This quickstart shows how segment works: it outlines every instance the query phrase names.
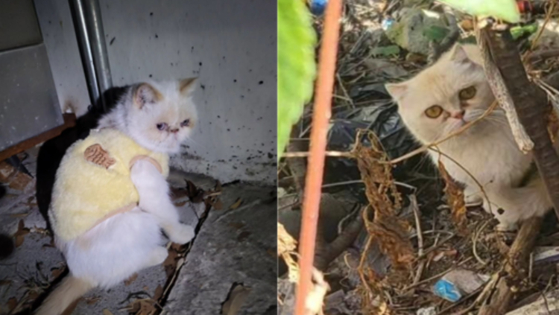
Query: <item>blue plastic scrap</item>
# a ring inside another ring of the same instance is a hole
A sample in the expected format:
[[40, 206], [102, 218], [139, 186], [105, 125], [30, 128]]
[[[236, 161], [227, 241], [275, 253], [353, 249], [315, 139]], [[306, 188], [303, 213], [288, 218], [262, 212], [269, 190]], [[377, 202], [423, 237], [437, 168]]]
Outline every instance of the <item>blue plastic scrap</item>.
[[462, 295], [459, 291], [455, 284], [444, 279], [440, 279], [442, 280], [437, 281], [434, 286], [434, 293], [438, 296], [447, 300], [451, 302], [455, 302], [459, 301], [462, 297]]
[[325, 10], [328, 0], [308, 0], [311, 12], [315, 15], [319, 16], [323, 14]]

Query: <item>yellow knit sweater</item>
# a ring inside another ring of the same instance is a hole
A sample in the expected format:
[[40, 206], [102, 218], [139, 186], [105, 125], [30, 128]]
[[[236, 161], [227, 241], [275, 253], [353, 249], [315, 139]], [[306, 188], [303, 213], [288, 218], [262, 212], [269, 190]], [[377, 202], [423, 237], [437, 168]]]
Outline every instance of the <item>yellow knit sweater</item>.
[[[67, 151], [57, 172], [49, 212], [49, 216], [55, 233], [62, 241], [69, 241], [81, 235], [97, 224], [106, 216], [119, 209], [139, 202], [138, 193], [130, 178], [130, 163], [135, 156], [147, 156], [158, 162], [161, 167], [164, 178], [168, 176], [169, 168], [168, 163], [169, 159], [166, 154], [149, 151], [124, 134], [114, 129], [103, 129], [101, 130], [92, 130], [88, 137], [73, 144]], [[98, 158], [94, 161], [86, 160], [86, 149], [98, 144], [111, 158], [108, 169], [100, 163]]]

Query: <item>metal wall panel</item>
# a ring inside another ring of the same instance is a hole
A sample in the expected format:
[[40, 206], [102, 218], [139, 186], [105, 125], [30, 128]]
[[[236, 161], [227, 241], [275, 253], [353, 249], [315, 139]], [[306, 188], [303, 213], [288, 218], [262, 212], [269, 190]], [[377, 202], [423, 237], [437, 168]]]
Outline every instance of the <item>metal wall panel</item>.
[[63, 120], [53, 79], [51, 75], [47, 54], [44, 44], [2, 52], [0, 54], [0, 150], [4, 149], [62, 124]]
[[33, 4], [33, 0], [0, 0], [0, 51], [38, 44], [42, 42], [41, 33]]
[[86, 80], [83, 67], [69, 4], [69, 0], [35, 0], [35, 5], [43, 37], [43, 41], [46, 47], [51, 69], [57, 92], [60, 105], [65, 112], [70, 106], [78, 117], [85, 114], [90, 103]]

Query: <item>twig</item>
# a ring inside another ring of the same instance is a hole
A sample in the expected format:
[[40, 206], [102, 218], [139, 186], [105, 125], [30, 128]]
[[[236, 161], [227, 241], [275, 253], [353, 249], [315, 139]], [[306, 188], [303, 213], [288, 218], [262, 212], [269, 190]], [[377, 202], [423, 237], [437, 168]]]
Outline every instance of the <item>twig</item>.
[[546, 15], [544, 22], [538, 31], [538, 33], [535, 38], [532, 42], [530, 49], [522, 56], [522, 60], [523, 62], [530, 59], [534, 49], [539, 41], [543, 32], [544, 31], [546, 26], [550, 20], [553, 12], [555, 8], [556, 2], [552, 1], [551, 5]]
[[[411, 209], [412, 208], [414, 215], [416, 225], [418, 244], [418, 257], [423, 256], [423, 247], [424, 245], [423, 236], [420, 219], [419, 214], [419, 208], [417, 202], [416, 195], [409, 195], [410, 205]], [[421, 277], [423, 270], [425, 266], [425, 260], [421, 260], [418, 265], [417, 271], [412, 284], [418, 283]]]
[[[456, 267], [453, 266], [444, 271], [433, 276], [429, 278], [419, 281], [419, 282], [406, 287], [402, 290], [402, 292], [406, 292], [413, 288], [433, 280], [443, 276], [447, 273], [456, 268]], [[468, 257], [468, 258], [458, 264], [457, 266], [460, 266], [464, 264], [472, 259], [472, 257]]]
[[488, 42], [486, 33], [477, 29], [478, 46], [482, 52], [483, 58], [483, 65], [488, 82], [495, 97], [505, 111], [513, 136], [519, 148], [522, 152], [526, 153], [532, 150], [534, 146], [534, 144], [526, 132], [520, 121], [515, 108], [514, 101], [510, 94], [499, 69], [493, 60]]
[[[356, 219], [350, 223], [348, 225], [343, 232], [338, 235], [335, 240], [327, 244], [319, 244], [322, 246], [317, 246], [314, 265], [319, 270], [325, 271], [329, 264], [353, 243], [363, 228], [364, 224], [362, 215], [358, 215]], [[360, 210], [364, 212], [365, 207]]]
[[220, 221], [226, 217], [230, 216], [231, 214], [240, 212], [245, 210], [246, 209], [253, 207], [257, 205], [268, 203], [275, 200], [277, 198], [275, 197], [271, 198], [265, 199], [258, 199], [247, 204], [239, 207], [235, 209], [232, 209], [228, 210], [215, 218], [212, 222], [216, 222]]
[[533, 62], [541, 58], [541, 59], [545, 59], [559, 56], [559, 49], [552, 49], [550, 50], [546, 50], [533, 52], [529, 54], [527, 58], [529, 62]]
[[483, 315], [502, 314], [506, 311], [515, 291], [515, 287], [525, 278], [526, 268], [526, 264], [528, 260], [528, 256], [535, 242], [536, 237], [539, 234], [542, 218], [538, 217], [534, 217], [525, 221], [522, 225], [515, 240], [512, 245], [504, 265], [504, 275], [499, 277], [495, 285], [495, 289], [492, 294], [488, 293], [488, 304], [483, 305], [480, 310], [479, 315]]
[[[324, 156], [337, 157], [346, 157], [353, 158], [354, 156], [353, 152], [333, 151], [326, 151]], [[282, 158], [305, 158], [310, 156], [310, 152], [287, 152], [282, 155]]]
[[[456, 302], [449, 306], [441, 310], [437, 315], [441, 315], [444, 314], [455, 307], [463, 303], [477, 294], [482, 290], [482, 288], [478, 288], [457, 302]], [[456, 313], [453, 314], [455, 315], [459, 315], [468, 313], [469, 311], [475, 307], [475, 303], [473, 303], [465, 309], [462, 310]]]
[[349, 180], [351, 181], [346, 181], [333, 183], [322, 185], [322, 188], [327, 188], [339, 186], [355, 184], [363, 184], [363, 181], [361, 180]]
[[490, 220], [486, 220], [479, 229], [475, 231], [472, 237], [472, 250], [475, 257], [477, 261], [483, 265], [487, 265], [487, 262], [485, 261], [478, 255], [477, 250], [477, 238], [478, 240], [480, 234], [491, 221]]
[[346, 99], [345, 100], [349, 103], [352, 108], [356, 107], [355, 106], [352, 99], [350, 97], [347, 91], [344, 86], [340, 76], [339, 73], [336, 73], [337, 80], [343, 92]]
[[431, 246], [431, 247], [424, 251], [423, 255], [419, 256], [418, 259], [422, 258], [428, 254], [433, 251], [437, 248], [451, 239], [454, 238], [455, 234], [453, 232], [450, 236], [444, 239], [439, 243], [436, 245]]
[[497, 107], [498, 103], [497, 101], [494, 101], [490, 107], [478, 118], [472, 121], [467, 123], [457, 130], [442, 139], [423, 146], [415, 150], [403, 155], [388, 162], [388, 163], [392, 164], [396, 164], [401, 162], [407, 159], [426, 151], [430, 148], [437, 146], [442, 143], [462, 133], [469, 128], [487, 116]]

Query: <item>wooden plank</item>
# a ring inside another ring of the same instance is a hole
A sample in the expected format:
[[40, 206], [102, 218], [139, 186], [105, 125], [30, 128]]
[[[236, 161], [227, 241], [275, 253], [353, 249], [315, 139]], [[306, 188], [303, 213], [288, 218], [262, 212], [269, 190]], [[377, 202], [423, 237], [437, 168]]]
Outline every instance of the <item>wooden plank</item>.
[[55, 128], [49, 130], [43, 133], [36, 136], [23, 141], [0, 152], [0, 162], [16, 154], [20, 153], [33, 147], [39, 144], [49, 140], [56, 137], [62, 133], [63, 131], [76, 125], [76, 117], [73, 113], [71, 114], [63, 114], [64, 124]]

